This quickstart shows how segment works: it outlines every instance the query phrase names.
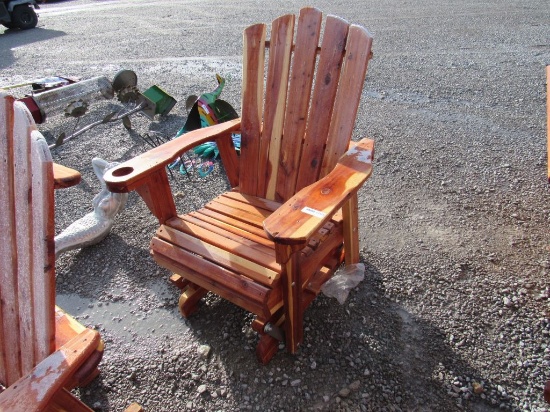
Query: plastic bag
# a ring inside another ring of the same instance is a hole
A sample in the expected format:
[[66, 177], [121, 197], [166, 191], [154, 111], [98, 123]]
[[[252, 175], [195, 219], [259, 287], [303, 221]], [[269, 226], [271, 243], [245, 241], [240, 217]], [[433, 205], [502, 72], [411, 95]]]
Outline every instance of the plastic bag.
[[321, 290], [326, 296], [336, 298], [340, 304], [344, 304], [349, 294], [350, 290], [357, 286], [364, 278], [365, 267], [363, 263], [347, 265], [344, 269], [337, 271], [335, 275], [324, 284]]

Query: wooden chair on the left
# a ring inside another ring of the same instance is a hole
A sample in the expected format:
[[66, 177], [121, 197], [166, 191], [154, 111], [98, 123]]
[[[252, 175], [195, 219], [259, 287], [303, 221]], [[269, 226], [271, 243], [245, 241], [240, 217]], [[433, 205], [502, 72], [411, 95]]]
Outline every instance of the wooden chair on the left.
[[47, 143], [37, 130], [28, 109], [8, 95], [0, 92], [0, 234], [0, 351], [0, 383], [5, 389], [0, 395], [0, 411], [93, 411], [69, 392], [74, 387], [86, 385], [99, 373], [97, 366], [103, 355], [103, 343], [98, 332], [83, 326], [55, 305], [54, 199], [54, 188], [70, 187], [80, 182], [80, 173], [71, 169], [53, 164]]

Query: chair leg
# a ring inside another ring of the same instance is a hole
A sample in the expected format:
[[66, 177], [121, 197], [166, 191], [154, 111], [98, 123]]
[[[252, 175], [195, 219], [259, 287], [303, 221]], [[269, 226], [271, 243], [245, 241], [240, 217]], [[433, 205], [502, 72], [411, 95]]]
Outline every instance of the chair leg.
[[93, 412], [93, 410], [86, 405], [68, 391], [66, 389], [62, 389], [56, 393], [50, 402], [46, 410], [47, 412], [60, 411], [83, 412]]
[[92, 372], [87, 375], [87, 376], [80, 380], [77, 386], [80, 387], [85, 387], [89, 385], [100, 373], [100, 371], [98, 367], [96, 367]]
[[178, 304], [179, 310], [183, 317], [188, 318], [198, 309], [198, 303], [209, 291], [191, 282], [175, 272], [170, 278], [171, 283], [180, 289], [182, 293], [181, 293]]
[[279, 341], [271, 336], [266, 334], [262, 334], [258, 343], [256, 350], [256, 354], [259, 361], [263, 364], [267, 364], [278, 351]]
[[191, 316], [198, 308], [198, 304], [201, 299], [208, 293], [208, 290], [194, 284], [190, 283], [182, 290], [182, 294], [180, 296], [178, 304], [179, 310], [183, 317], [187, 318]]
[[350, 199], [343, 205], [342, 210], [344, 221], [344, 235], [345, 257], [345, 261], [346, 265], [354, 264], [359, 262], [359, 242], [358, 219], [358, 197], [356, 193], [350, 197]]
[[[263, 364], [267, 364], [278, 351], [280, 342], [285, 340], [284, 334], [280, 328], [284, 321], [284, 313], [281, 307], [281, 309], [274, 313], [267, 321], [257, 317], [251, 324], [252, 329], [256, 331], [259, 335], [259, 341], [256, 350], [256, 354], [259, 361]], [[278, 331], [278, 333], [270, 333], [266, 332], [266, 325]]]
[[100, 346], [88, 359], [79, 369], [73, 376], [74, 381], [74, 385], [67, 386], [69, 389], [75, 387], [83, 387], [88, 385], [94, 379], [98, 376], [100, 372], [98, 366], [103, 356], [104, 350], [103, 352], [104, 346], [103, 342], [101, 342]]
[[292, 354], [296, 353], [303, 339], [303, 321], [302, 288], [301, 273], [299, 265], [299, 252], [294, 252], [285, 265], [285, 269], [282, 279], [284, 306], [284, 313], [285, 319], [283, 324], [285, 333], [287, 351]]

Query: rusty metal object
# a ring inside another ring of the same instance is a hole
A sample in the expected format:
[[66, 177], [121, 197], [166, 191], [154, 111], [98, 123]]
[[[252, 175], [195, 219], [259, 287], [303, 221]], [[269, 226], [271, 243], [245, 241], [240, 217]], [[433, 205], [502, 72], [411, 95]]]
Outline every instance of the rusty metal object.
[[84, 101], [89, 103], [100, 100], [113, 98], [114, 94], [113, 88], [110, 81], [104, 76], [100, 76], [82, 81], [63, 87], [44, 92], [33, 97], [37, 104], [47, 113], [55, 111], [62, 111], [75, 101]]

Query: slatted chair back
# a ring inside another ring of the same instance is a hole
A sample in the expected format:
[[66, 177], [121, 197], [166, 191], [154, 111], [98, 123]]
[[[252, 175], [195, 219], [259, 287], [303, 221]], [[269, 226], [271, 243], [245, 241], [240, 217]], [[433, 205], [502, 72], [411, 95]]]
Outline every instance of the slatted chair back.
[[55, 295], [54, 250], [53, 171], [52, 160], [45, 140], [35, 128], [30, 114], [23, 104], [14, 101], [12, 97], [0, 93], [0, 234], [0, 345], [0, 382], [8, 387], [55, 350]]
[[266, 42], [266, 24], [258, 24], [247, 28], [244, 34], [241, 162], [239, 186], [242, 193], [279, 201], [285, 201], [302, 188], [316, 181], [332, 170], [338, 159], [348, 147], [351, 137], [371, 51], [372, 37], [363, 27], [349, 24], [336, 16], [327, 16], [321, 43], [322, 12], [314, 8], [303, 8], [296, 24], [294, 15], [285, 15], [273, 21], [271, 29], [271, 40]]

